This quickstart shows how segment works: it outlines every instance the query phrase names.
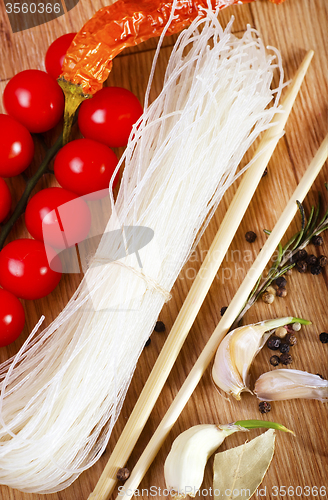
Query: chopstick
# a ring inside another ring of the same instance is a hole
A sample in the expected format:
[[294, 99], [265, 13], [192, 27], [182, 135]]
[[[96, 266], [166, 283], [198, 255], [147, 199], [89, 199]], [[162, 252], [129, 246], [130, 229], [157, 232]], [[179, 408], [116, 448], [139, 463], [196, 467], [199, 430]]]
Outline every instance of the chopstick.
[[[106, 500], [113, 491], [117, 481], [116, 476], [118, 469], [124, 466], [130, 455], [146, 423], [181, 349], [184, 342], [205, 298], [249, 204], [267, 165], [279, 140], [307, 70], [314, 54], [312, 50], [307, 53], [292, 82], [283, 101], [282, 107], [285, 113], [277, 113], [272, 121], [276, 124], [265, 132], [255, 154], [255, 160], [245, 174], [214, 239], [207, 255], [189, 292], [157, 360], [135, 406], [94, 490], [87, 500]], [[147, 468], [136, 476], [132, 474], [131, 479], [133, 483], [141, 480], [151, 462], [147, 463]]]
[[[132, 497], [127, 492], [136, 490], [171, 429], [181, 413], [215, 354], [219, 344], [230, 328], [272, 255], [286, 231], [298, 209], [296, 201], [302, 202], [328, 157], [328, 133], [304, 175], [273, 230], [237, 292], [221, 320], [217, 326], [202, 352], [163, 419], [148, 444], [134, 468], [130, 477], [124, 485], [124, 495], [120, 494], [116, 499], [125, 500]], [[98, 497], [99, 500], [106, 497]]]

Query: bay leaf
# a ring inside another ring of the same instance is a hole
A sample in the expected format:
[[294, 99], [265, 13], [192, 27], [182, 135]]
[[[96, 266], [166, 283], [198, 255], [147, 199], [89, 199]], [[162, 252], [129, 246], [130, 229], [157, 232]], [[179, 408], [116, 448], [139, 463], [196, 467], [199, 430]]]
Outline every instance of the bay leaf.
[[255, 492], [258, 487], [261, 483], [271, 462], [274, 453], [275, 441], [275, 433], [274, 429], [270, 429], [265, 433], [242, 445], [223, 452], [220, 452], [215, 455], [214, 466], [214, 498], [222, 500], [248, 500]]

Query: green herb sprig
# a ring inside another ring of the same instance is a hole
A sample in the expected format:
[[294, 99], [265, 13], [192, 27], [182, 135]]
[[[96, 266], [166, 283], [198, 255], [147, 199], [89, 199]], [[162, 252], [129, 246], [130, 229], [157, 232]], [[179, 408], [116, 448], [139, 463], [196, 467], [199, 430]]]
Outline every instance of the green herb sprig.
[[[319, 192], [317, 207], [312, 206], [307, 218], [303, 205], [298, 200], [297, 203], [301, 217], [301, 227], [299, 231], [291, 237], [289, 241], [284, 246], [280, 242], [277, 248], [277, 258], [264, 279], [262, 274], [259, 278], [254, 288], [248, 298], [244, 306], [236, 319], [232, 328], [236, 327], [245, 314], [272, 283], [276, 279], [284, 274], [295, 266], [295, 262], [294, 258], [297, 253], [308, 245], [313, 237], [318, 235], [328, 229], [328, 208], [326, 208], [323, 216], [319, 219], [322, 203], [322, 196]], [[272, 231], [264, 230], [265, 233], [269, 235]], [[325, 187], [328, 192], [328, 183], [325, 183]]]

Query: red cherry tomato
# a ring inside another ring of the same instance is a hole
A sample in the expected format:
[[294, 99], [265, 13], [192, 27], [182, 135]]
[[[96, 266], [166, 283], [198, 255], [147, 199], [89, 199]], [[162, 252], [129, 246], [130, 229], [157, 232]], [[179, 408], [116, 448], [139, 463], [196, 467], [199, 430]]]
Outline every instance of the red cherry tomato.
[[4, 177], [10, 177], [18, 175], [26, 169], [32, 161], [34, 153], [34, 144], [31, 136], [28, 130], [20, 123], [10, 116], [4, 114], [0, 114], [0, 175]]
[[0, 222], [2, 222], [7, 216], [10, 210], [11, 206], [11, 194], [7, 185], [5, 181], [0, 177]]
[[64, 98], [62, 90], [59, 86], [47, 73], [37, 70], [25, 70], [15, 75], [9, 82], [5, 88], [3, 96], [4, 105], [8, 113], [27, 128], [31, 132], [39, 133], [47, 131], [54, 127], [59, 121], [63, 114], [64, 106]]
[[55, 251], [48, 247], [46, 252], [44, 244], [38, 241], [29, 239], [18, 239], [6, 245], [0, 253], [0, 285], [6, 290], [23, 299], [35, 300], [44, 297], [53, 291], [58, 284], [61, 278], [61, 273], [53, 271], [50, 267], [48, 260], [57, 259]]
[[19, 300], [11, 293], [0, 288], [0, 348], [9, 345], [17, 339], [23, 330], [25, 322], [25, 315], [23, 307]]
[[56, 248], [63, 249], [70, 247], [84, 240], [87, 236], [91, 226], [91, 215], [86, 202], [75, 194], [59, 187], [52, 187], [40, 191], [32, 197], [27, 206], [25, 213], [25, 221], [27, 229], [34, 238]]
[[105, 87], [95, 94], [92, 99], [84, 101], [80, 108], [78, 119], [78, 125], [84, 137], [98, 141], [103, 143], [110, 147], [117, 147], [126, 146], [133, 125], [139, 118], [143, 111], [140, 103], [136, 96], [128, 90], [118, 87]]
[[[99, 191], [108, 189], [109, 183], [117, 164], [117, 158], [114, 152], [105, 145], [95, 141], [87, 139], [79, 139], [70, 142], [61, 149], [56, 157], [54, 165], [54, 170], [56, 178], [61, 186], [81, 196]], [[117, 184], [118, 178], [117, 174], [113, 184], [113, 188]], [[99, 197], [106, 196], [106, 192], [99, 195]]]
[[53, 42], [49, 47], [46, 54], [45, 59], [45, 64], [46, 70], [49, 75], [56, 80], [62, 72], [62, 67], [65, 56], [68, 49], [70, 45], [76, 34], [77, 33], [69, 33], [60, 37]]

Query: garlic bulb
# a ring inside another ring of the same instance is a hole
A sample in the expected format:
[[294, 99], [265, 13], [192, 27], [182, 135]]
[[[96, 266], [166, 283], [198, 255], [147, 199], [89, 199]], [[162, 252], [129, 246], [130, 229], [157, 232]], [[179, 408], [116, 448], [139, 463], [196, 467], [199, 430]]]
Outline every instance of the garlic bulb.
[[212, 376], [214, 381], [217, 386], [229, 394], [231, 394], [238, 400], [240, 400], [240, 393], [244, 391], [251, 392], [248, 386], [248, 376], [250, 367], [253, 360], [257, 354], [259, 352], [274, 329], [291, 323], [298, 322], [302, 324], [309, 324], [310, 322], [302, 319], [290, 317], [281, 318], [265, 321], [256, 324], [243, 326], [236, 329], [229, 333], [223, 340], [219, 346], [216, 354], [212, 371]]
[[205, 467], [209, 458], [222, 443], [227, 436], [239, 430], [247, 430], [237, 426], [233, 425], [222, 428], [212, 424], [205, 424], [192, 427], [178, 436], [173, 443], [171, 450], [166, 459], [164, 467], [164, 475], [167, 488], [171, 491], [171, 495], [177, 500], [188, 496], [195, 497], [203, 481]]
[[195, 497], [203, 481], [205, 467], [209, 458], [222, 443], [227, 436], [238, 431], [245, 431], [256, 428], [270, 428], [293, 434], [293, 432], [281, 424], [275, 422], [256, 420], [241, 420], [230, 424], [222, 425], [205, 424], [192, 427], [180, 434], [175, 440], [164, 464], [164, 473], [166, 485], [172, 495], [176, 500], [184, 498], [188, 495], [191, 497]]
[[323, 379], [318, 375], [298, 370], [286, 369], [278, 369], [265, 373], [260, 376], [256, 382], [254, 392], [260, 400], [272, 401], [294, 399], [300, 398], [311, 399], [317, 399], [323, 402], [328, 402], [328, 381]]

